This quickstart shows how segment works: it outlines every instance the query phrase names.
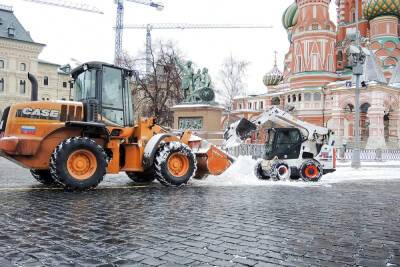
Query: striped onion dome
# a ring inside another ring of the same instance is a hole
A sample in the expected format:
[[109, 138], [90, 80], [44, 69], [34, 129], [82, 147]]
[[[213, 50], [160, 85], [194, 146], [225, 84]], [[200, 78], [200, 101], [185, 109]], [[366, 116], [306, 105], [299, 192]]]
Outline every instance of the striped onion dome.
[[298, 7], [296, 2], [294, 2], [286, 9], [282, 17], [282, 22], [285, 29], [288, 29], [296, 25], [298, 18]]
[[283, 76], [282, 72], [278, 69], [277, 65], [275, 64], [272, 70], [265, 75], [264, 76], [263, 81], [265, 86], [273, 86], [277, 85], [283, 80]]
[[364, 2], [364, 4], [363, 8], [365, 19], [366, 17], [369, 21], [377, 17], [390, 15], [400, 17], [400, 0], [368, 0]]

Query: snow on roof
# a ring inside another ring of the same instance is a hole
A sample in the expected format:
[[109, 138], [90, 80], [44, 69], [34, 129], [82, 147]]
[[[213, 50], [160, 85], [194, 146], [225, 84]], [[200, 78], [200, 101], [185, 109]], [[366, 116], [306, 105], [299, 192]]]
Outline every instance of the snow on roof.
[[397, 87], [399, 83], [400, 85], [400, 61], [399, 61], [394, 69], [392, 73], [392, 77], [389, 83], [389, 85], [396, 87]]
[[[376, 59], [375, 55], [371, 50], [369, 54], [369, 55], [366, 56], [366, 60], [364, 66], [364, 74], [361, 76], [360, 81], [368, 82], [370, 85], [370, 82], [374, 81], [380, 83], [387, 84], [387, 81], [385, 77], [382, 69], [381, 66], [376, 63]], [[356, 78], [357, 77], [353, 76], [352, 80], [355, 84], [355, 80]]]

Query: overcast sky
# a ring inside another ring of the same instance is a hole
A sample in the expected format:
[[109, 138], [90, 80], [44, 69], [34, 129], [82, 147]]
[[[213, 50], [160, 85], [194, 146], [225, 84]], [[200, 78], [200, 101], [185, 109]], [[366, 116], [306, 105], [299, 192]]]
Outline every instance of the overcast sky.
[[[267, 91], [262, 82], [263, 75], [273, 67], [274, 50], [278, 51], [278, 63], [281, 70], [284, 56], [289, 46], [286, 33], [281, 23], [281, 18], [284, 11], [294, 0], [162, 0], [165, 7], [163, 11], [157, 11], [152, 8], [125, 1], [125, 24], [168, 23], [223, 23], [262, 24], [273, 25], [274, 29], [243, 29], [175, 30], [153, 30], [152, 35], [154, 39], [174, 40], [187, 57], [192, 59], [199, 67], [208, 67], [214, 80], [218, 87], [218, 74], [222, 61], [232, 53], [237, 58], [251, 62], [248, 72], [247, 83], [249, 93]], [[116, 8], [113, 0], [69, 0], [73, 2], [83, 2], [95, 6], [104, 11], [104, 15], [100, 15], [61, 8], [41, 5], [20, 0], [0, 0], [2, 4], [12, 5], [17, 16], [26, 29], [30, 32], [35, 42], [43, 43], [47, 45], [39, 58], [60, 64], [70, 63], [72, 57], [82, 62], [96, 60], [112, 62], [114, 54], [114, 31]], [[124, 49], [133, 55], [137, 55], [139, 51], [144, 50], [145, 42], [145, 30], [124, 30]], [[331, 3], [331, 19], [336, 23], [335, 4]]]

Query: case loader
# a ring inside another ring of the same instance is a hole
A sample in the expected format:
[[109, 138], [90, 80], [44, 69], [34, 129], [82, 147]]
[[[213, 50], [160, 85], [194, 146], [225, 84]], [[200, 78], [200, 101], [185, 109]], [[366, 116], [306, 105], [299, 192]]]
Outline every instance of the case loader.
[[272, 107], [250, 121], [244, 118], [230, 125], [224, 134], [225, 144], [227, 147], [242, 143], [255, 131], [260, 130], [272, 123], [287, 128], [270, 127], [267, 131], [267, 139], [265, 145], [265, 156], [256, 163], [254, 173], [260, 179], [268, 179], [277, 180], [296, 179], [300, 178], [305, 181], [312, 182], [318, 182], [324, 174], [334, 172], [336, 168], [336, 151], [334, 147], [334, 137], [332, 131], [324, 127], [320, 127], [300, 120], [294, 117], [287, 112], [276, 107]]
[[0, 122], [0, 155], [30, 170], [34, 178], [46, 185], [60, 185], [70, 190], [82, 190], [94, 188], [101, 182], [107, 173], [114, 174], [125, 172], [134, 182], [147, 183], [157, 179], [164, 185], [177, 186], [185, 184], [193, 177], [202, 178], [209, 174], [218, 175], [224, 172], [234, 160], [216, 147], [206, 141], [194, 136], [188, 131], [175, 134], [158, 125], [155, 118], [141, 118], [135, 125], [131, 91], [129, 87], [129, 81], [132, 75], [132, 71], [101, 62], [89, 62], [74, 69], [71, 74], [74, 85], [74, 101], [37, 101], [38, 88], [36, 78], [32, 75], [27, 75], [32, 85], [31, 102], [18, 103], [6, 108]]

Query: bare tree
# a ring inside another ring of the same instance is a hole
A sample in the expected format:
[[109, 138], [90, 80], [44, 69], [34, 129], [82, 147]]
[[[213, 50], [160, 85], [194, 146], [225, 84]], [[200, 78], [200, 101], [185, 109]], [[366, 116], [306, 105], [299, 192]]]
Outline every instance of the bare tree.
[[180, 87], [181, 81], [179, 68], [176, 65], [176, 58], [181, 58], [181, 54], [173, 42], [164, 42], [160, 41], [156, 46], [151, 48], [151, 69], [150, 73], [146, 73], [146, 56], [142, 52], [137, 58], [133, 58], [126, 54], [122, 60], [122, 66], [135, 71], [135, 75], [133, 80], [134, 88], [133, 92], [135, 109], [137, 117], [149, 117], [153, 116], [157, 118], [159, 124], [171, 127], [173, 124], [173, 115], [170, 108], [183, 100], [183, 93]]
[[231, 53], [229, 57], [224, 60], [220, 70], [219, 77], [222, 84], [222, 87], [217, 90], [217, 93], [221, 96], [225, 106], [229, 113], [232, 110], [235, 97], [245, 94], [245, 84], [244, 80], [246, 76], [247, 68], [250, 63], [246, 61], [242, 60], [236, 60]]

